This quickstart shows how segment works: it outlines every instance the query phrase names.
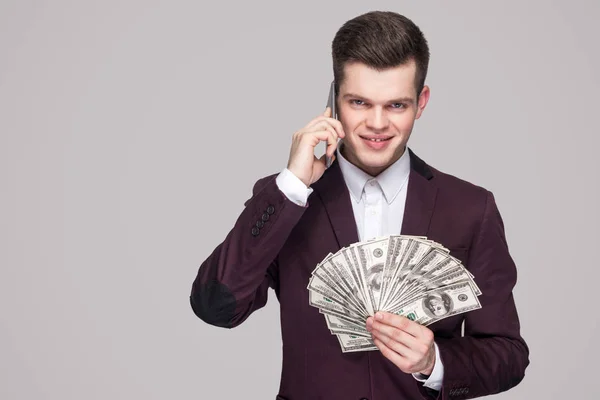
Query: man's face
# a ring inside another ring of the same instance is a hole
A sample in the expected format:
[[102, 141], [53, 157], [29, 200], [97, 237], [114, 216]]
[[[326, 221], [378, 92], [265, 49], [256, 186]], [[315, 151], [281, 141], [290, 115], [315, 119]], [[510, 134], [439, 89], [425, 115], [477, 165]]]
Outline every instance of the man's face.
[[430, 300], [430, 307], [432, 312], [437, 316], [442, 316], [446, 314], [447, 312], [446, 308], [441, 300], [435, 299], [435, 298]]
[[400, 158], [412, 131], [415, 120], [419, 118], [429, 99], [429, 88], [425, 85], [418, 103], [415, 85], [416, 64], [412, 61], [406, 64], [379, 72], [361, 63], [350, 63], [345, 65], [345, 75], [340, 87], [337, 104], [339, 117], [345, 132], [343, 156], [352, 163], [372, 176], [376, 176]]

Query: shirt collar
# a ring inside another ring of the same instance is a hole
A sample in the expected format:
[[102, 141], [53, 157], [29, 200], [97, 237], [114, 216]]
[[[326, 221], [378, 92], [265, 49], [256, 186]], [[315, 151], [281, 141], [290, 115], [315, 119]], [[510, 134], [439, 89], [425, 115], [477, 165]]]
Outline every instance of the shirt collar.
[[344, 146], [341, 140], [336, 151], [336, 157], [339, 162], [340, 168], [353, 199], [356, 203], [360, 202], [364, 188], [367, 182], [373, 179], [377, 181], [382, 189], [386, 202], [390, 205], [407, 182], [410, 171], [410, 157], [406, 146], [402, 156], [385, 170], [376, 177], [370, 175], [363, 171], [343, 157], [340, 150]]

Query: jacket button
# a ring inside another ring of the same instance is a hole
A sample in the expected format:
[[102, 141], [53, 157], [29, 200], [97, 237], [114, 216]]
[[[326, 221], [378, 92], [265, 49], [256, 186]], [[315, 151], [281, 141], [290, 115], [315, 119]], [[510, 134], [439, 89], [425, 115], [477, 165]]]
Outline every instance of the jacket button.
[[267, 221], [269, 220], [269, 214], [265, 213], [262, 216], [262, 220], [266, 222]]
[[251, 232], [253, 236], [257, 236], [260, 232], [259, 228], [255, 226], [255, 227], [252, 228]]
[[270, 215], [274, 214], [275, 210], [275, 208], [271, 205], [269, 205], [266, 210], [269, 215]]
[[359, 400], [368, 400], [368, 398], [364, 397]]
[[262, 220], [258, 220], [256, 223], [256, 227], [260, 228], [259, 229], [264, 227], [264, 222]]

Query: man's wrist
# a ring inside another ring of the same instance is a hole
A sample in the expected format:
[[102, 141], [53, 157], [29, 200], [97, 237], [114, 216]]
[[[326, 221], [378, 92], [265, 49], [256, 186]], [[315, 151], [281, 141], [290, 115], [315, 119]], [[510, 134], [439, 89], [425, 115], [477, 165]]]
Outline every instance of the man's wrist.
[[444, 366], [439, 352], [439, 348], [435, 342], [434, 344], [435, 352], [435, 356], [432, 369], [429, 375], [421, 375], [425, 372], [429, 372], [427, 368], [420, 372], [422, 373], [416, 373], [412, 376], [417, 380], [423, 383], [425, 387], [432, 389], [436, 391], [440, 391], [444, 378]]
[[427, 378], [431, 375], [435, 366], [436, 360], [436, 354], [435, 349], [432, 345], [432, 347], [430, 351], [431, 357], [430, 355], [430, 360], [429, 364], [427, 368], [419, 372], [420, 375]]

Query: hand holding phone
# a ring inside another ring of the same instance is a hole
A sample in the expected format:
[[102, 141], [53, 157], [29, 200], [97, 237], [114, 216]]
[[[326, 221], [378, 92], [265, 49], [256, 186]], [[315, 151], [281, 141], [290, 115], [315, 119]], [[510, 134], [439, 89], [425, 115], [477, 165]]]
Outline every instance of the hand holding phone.
[[[287, 168], [308, 187], [313, 183], [318, 180], [329, 166], [337, 148], [338, 139], [346, 137], [341, 124], [336, 118], [334, 84], [332, 83], [330, 90], [330, 100], [325, 113], [317, 117], [308, 123], [305, 127], [294, 133]], [[324, 155], [320, 158], [315, 157], [315, 148], [321, 142], [326, 142], [326, 150]]]

